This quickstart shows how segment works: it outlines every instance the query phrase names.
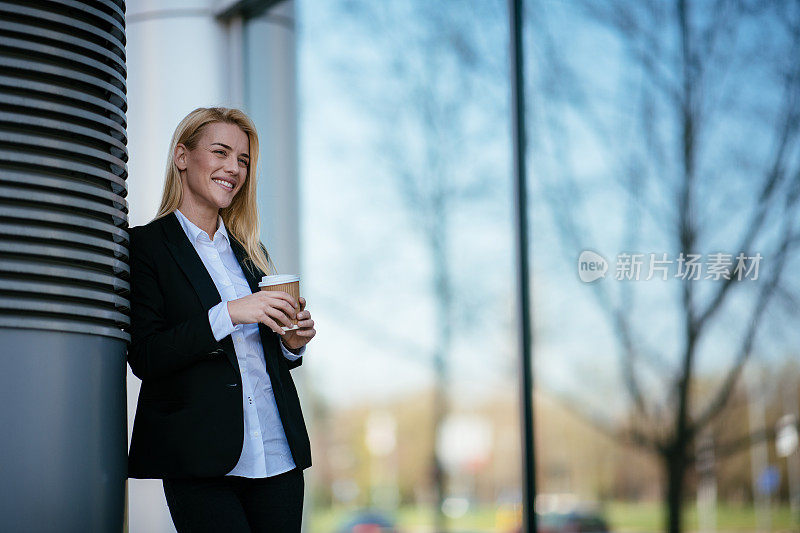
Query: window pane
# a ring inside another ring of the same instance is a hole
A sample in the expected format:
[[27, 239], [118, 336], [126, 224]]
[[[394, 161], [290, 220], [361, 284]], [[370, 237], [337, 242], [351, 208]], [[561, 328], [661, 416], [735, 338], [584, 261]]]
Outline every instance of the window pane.
[[735, 530], [797, 529], [797, 518], [790, 518], [789, 497], [799, 478], [796, 450], [788, 460], [776, 455], [773, 429], [779, 417], [798, 412], [797, 250], [800, 90], [800, 10], [795, 2], [599, 2], [537, 0], [527, 2], [530, 148], [536, 336], [538, 510], [558, 512], [587, 509], [608, 519], [612, 530], [657, 531], [683, 515], [684, 530]]
[[314, 390], [313, 444], [315, 452], [312, 531], [331, 531], [374, 513], [403, 529], [442, 527], [455, 531], [512, 531], [518, 525], [520, 494], [520, 445], [515, 338], [513, 253], [508, 102], [507, 16], [505, 2], [387, 2], [330, 0], [299, 3], [299, 35], [304, 266], [319, 332], [309, 373]]

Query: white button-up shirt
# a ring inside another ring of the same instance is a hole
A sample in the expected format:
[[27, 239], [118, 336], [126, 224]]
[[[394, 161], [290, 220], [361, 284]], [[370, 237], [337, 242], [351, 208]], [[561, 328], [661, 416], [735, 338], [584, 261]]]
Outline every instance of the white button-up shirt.
[[[209, 310], [208, 315], [213, 334], [218, 341], [228, 335], [232, 337], [243, 385], [244, 437], [243, 448], [238, 463], [227, 475], [255, 478], [269, 477], [291, 470], [295, 466], [278, 411], [266, 365], [257, 323], [233, 325], [226, 302], [253, 294], [231, 248], [228, 235], [221, 216], [213, 240], [177, 209], [176, 214], [184, 231], [200, 257], [221, 296], [221, 302]], [[291, 361], [301, 357], [305, 348], [297, 356], [280, 343], [284, 356]]]

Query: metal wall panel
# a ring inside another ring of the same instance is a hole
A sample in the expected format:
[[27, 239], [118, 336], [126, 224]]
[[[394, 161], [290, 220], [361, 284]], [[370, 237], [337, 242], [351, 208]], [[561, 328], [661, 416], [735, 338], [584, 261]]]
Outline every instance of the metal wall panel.
[[0, 1], [0, 254], [0, 274], [4, 283], [0, 293], [0, 327], [29, 327], [98, 334], [126, 340], [128, 335], [119, 328], [128, 325], [126, 293], [128, 289], [126, 176], [124, 3], [110, 0], [85, 2], [65, 1], [18, 2]]

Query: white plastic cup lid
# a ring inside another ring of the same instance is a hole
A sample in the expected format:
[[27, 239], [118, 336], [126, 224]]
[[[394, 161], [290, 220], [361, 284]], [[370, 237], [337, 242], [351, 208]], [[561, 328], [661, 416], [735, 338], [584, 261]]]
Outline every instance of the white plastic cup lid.
[[300, 280], [300, 276], [295, 274], [279, 274], [275, 275], [263, 276], [261, 282], [259, 283], [259, 287], [276, 285], [289, 283], [296, 282]]

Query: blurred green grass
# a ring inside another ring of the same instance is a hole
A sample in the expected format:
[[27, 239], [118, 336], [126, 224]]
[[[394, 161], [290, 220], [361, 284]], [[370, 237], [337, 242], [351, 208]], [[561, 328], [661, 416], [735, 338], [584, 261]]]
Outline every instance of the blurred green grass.
[[[493, 508], [483, 508], [469, 511], [463, 517], [447, 519], [451, 531], [492, 532], [498, 531], [495, 527], [497, 519], [497, 511]], [[432, 531], [433, 518], [431, 509], [426, 507], [402, 507], [395, 514], [387, 514], [394, 518], [400, 531]], [[341, 526], [344, 521], [352, 515], [353, 510], [329, 508], [317, 510], [311, 513], [310, 533], [331, 533], [337, 531], [337, 527]]]
[[[657, 502], [639, 503], [615, 502], [606, 506], [606, 517], [614, 531], [622, 533], [656, 532], [664, 530], [664, 514], [663, 507]], [[751, 506], [739, 506], [727, 504], [719, 504], [716, 511], [716, 526], [718, 532], [752, 532], [757, 531], [755, 509]], [[800, 532], [800, 527], [796, 521], [792, 524], [792, 518], [788, 505], [772, 506], [772, 533], [783, 532]], [[698, 524], [696, 506], [686, 506], [684, 517], [684, 527], [687, 533], [697, 530]]]
[[[632, 503], [628, 502], [613, 502], [606, 505], [604, 515], [613, 531], [620, 533], [656, 533], [664, 530], [663, 508], [659, 502]], [[449, 528], [454, 532], [467, 532], [506, 533], [510, 531], [509, 524], [513, 512], [507, 509], [487, 508], [470, 509], [463, 517], [448, 520]], [[721, 504], [717, 508], [717, 532], [722, 533], [756, 532], [756, 514], [753, 507]], [[432, 531], [432, 516], [430, 507], [402, 507], [393, 516], [400, 531], [407, 532]], [[310, 533], [333, 533], [352, 513], [352, 509], [338, 508], [320, 508], [312, 511], [310, 517]], [[800, 531], [800, 524], [793, 522], [788, 505], [772, 506], [772, 533], [795, 533]], [[685, 533], [697, 532], [697, 514], [695, 506], [687, 506], [684, 517]]]

